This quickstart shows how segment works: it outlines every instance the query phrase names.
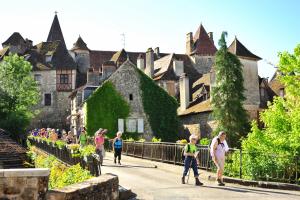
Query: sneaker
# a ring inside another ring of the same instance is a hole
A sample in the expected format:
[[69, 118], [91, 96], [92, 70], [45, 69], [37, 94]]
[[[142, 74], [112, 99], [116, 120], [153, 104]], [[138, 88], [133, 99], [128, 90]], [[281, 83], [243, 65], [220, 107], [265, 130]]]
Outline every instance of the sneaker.
[[185, 177], [183, 175], [182, 180], [182, 184], [185, 184]]
[[118, 164], [121, 165], [121, 162], [119, 160]]

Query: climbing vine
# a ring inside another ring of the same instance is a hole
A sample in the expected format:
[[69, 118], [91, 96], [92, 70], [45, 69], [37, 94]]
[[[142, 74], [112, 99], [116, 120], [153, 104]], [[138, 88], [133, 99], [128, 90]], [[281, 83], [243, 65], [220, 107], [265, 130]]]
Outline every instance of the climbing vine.
[[143, 71], [137, 70], [139, 71], [140, 79], [141, 83], [140, 88], [142, 92], [142, 96], [143, 106], [145, 111], [149, 118], [150, 124], [155, 137], [157, 138], [161, 138], [162, 141], [167, 141], [169, 142], [174, 141], [178, 138], [179, 122], [177, 115], [178, 104], [175, 98], [171, 97], [168, 93], [159, 86], [151, 79], [142, 72]]
[[96, 90], [86, 101], [86, 126], [88, 135], [93, 136], [99, 128], [103, 128], [108, 129], [107, 136], [111, 138], [115, 136], [118, 128], [118, 120], [119, 118], [123, 119], [127, 118], [130, 112], [130, 108], [127, 102], [123, 98], [116, 90], [114, 86], [110, 81], [106, 81], [103, 85]]

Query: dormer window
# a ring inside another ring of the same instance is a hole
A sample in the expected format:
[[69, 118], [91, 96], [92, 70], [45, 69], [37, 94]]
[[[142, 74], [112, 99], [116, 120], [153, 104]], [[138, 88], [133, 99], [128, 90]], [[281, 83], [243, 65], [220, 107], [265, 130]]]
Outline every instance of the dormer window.
[[46, 64], [47, 63], [51, 62], [52, 58], [52, 56], [50, 55], [46, 55], [45, 60]]

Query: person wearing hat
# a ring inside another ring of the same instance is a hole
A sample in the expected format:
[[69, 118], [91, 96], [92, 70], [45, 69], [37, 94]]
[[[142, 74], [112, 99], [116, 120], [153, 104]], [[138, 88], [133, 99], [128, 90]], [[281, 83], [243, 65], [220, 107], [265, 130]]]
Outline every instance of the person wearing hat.
[[224, 131], [220, 131], [218, 135], [219, 136], [214, 137], [211, 143], [210, 150], [210, 154], [211, 152], [212, 159], [217, 168], [217, 184], [220, 186], [225, 186], [225, 184], [223, 182], [223, 175], [225, 163], [225, 154], [228, 150], [229, 152], [229, 148], [225, 139], [226, 139], [226, 132]]
[[198, 153], [197, 154], [197, 150], [196, 143], [198, 138], [196, 135], [192, 134], [189, 139], [190, 141], [184, 148], [184, 157], [185, 155], [184, 164], [184, 169], [182, 179], [182, 184], [185, 184], [185, 177], [187, 174], [191, 166], [192, 170], [193, 169], [195, 180], [195, 184], [196, 186], [200, 186], [204, 184], [199, 181], [199, 175], [198, 171], [197, 162], [196, 158]]

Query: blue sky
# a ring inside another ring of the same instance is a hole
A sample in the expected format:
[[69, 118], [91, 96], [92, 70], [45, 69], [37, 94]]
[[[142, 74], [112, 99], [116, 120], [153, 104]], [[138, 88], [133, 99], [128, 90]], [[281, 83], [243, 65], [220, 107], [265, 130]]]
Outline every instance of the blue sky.
[[[70, 48], [80, 34], [91, 50], [118, 50], [122, 48], [121, 33], [125, 33], [126, 37], [125, 50], [130, 51], [145, 51], [149, 47], [160, 47], [161, 52], [185, 53], [186, 32], [195, 32], [201, 21], [207, 32], [213, 32], [216, 47], [222, 31], [228, 31], [227, 42], [229, 46], [235, 35], [253, 53], [275, 64], [278, 62], [277, 54], [281, 51], [288, 51], [292, 52], [295, 46], [300, 43], [300, 1], [294, 0], [253, 0], [249, 1], [235, 0], [143, 0], [72, 0], [48, 0], [27, 0], [25, 1], [7, 1], [1, 2], [1, 19], [0, 40], [2, 44], [13, 32], [20, 32], [24, 38], [32, 39], [34, 44], [46, 40], [54, 15], [54, 11], [58, 11], [58, 15], [63, 33], [68, 47]], [[259, 74], [265, 77], [271, 77], [275, 69], [264, 61], [259, 61]]]

